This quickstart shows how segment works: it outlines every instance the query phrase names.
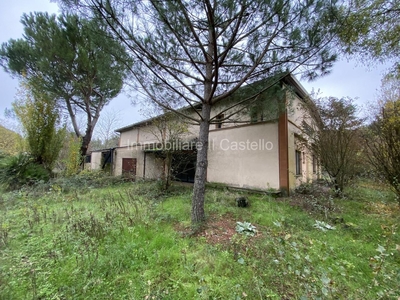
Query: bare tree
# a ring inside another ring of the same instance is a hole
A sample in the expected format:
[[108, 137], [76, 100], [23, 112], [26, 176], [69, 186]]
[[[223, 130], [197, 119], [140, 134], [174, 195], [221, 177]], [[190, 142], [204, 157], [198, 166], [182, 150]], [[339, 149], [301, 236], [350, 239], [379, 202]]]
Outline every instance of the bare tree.
[[386, 76], [382, 81], [382, 86], [379, 104], [379, 109], [368, 129], [366, 137], [366, 145], [370, 152], [369, 160], [375, 168], [386, 180], [396, 194], [400, 206], [400, 78], [392, 76]]
[[[224, 0], [218, 1], [204, 0], [186, 1], [182, 0], [166, 1], [59, 0], [69, 7], [76, 7], [85, 12], [92, 11], [93, 15], [101, 18], [108, 23], [110, 30], [118, 40], [125, 44], [135, 62], [131, 70], [131, 74], [135, 80], [139, 93], [146, 99], [154, 102], [162, 107], [186, 118], [190, 122], [199, 125], [197, 161], [192, 203], [191, 224], [196, 224], [205, 220], [204, 204], [209, 130], [210, 124], [224, 121], [245, 108], [245, 104], [253, 103], [258, 100], [259, 95], [290, 72], [301, 71], [307, 78], [314, 78], [328, 72], [336, 57], [332, 52], [330, 44], [334, 37], [333, 31], [335, 15], [339, 9], [328, 0], [304, 1]], [[275, 81], [265, 85], [233, 103], [229, 100], [241, 87], [275, 75]], [[211, 108], [225, 102], [224, 119], [211, 118]], [[200, 110], [193, 109], [194, 114], [187, 114], [177, 109], [183, 105], [202, 105]]]
[[307, 138], [307, 145], [311, 150], [314, 156], [319, 160], [324, 172], [326, 172], [333, 181], [336, 195], [339, 196], [348, 182], [357, 173], [359, 162], [359, 156], [361, 151], [360, 134], [359, 130], [363, 120], [357, 116], [357, 109], [351, 98], [341, 98], [329, 97], [307, 102], [309, 107], [305, 110], [309, 112], [311, 122], [303, 122], [303, 126], [302, 130]]
[[153, 117], [151, 124], [147, 130], [157, 139], [157, 143], [154, 146], [154, 148], [164, 160], [165, 167], [164, 182], [164, 188], [168, 189], [173, 179], [173, 167], [172, 165], [174, 156], [182, 153], [182, 147], [186, 142], [187, 144], [186, 150], [190, 151], [190, 143], [187, 139], [191, 137], [191, 134], [189, 130], [189, 124], [187, 123], [185, 118], [178, 116], [170, 112], [163, 112], [156, 108], [152, 113]]
[[111, 109], [108, 110], [104, 110], [98, 121], [96, 129], [94, 135], [94, 142], [97, 142], [97, 144], [94, 148], [94, 143], [91, 143], [91, 149], [94, 150], [95, 148], [102, 149], [110, 148], [118, 146], [118, 142], [119, 136], [114, 130], [121, 126], [121, 111]]

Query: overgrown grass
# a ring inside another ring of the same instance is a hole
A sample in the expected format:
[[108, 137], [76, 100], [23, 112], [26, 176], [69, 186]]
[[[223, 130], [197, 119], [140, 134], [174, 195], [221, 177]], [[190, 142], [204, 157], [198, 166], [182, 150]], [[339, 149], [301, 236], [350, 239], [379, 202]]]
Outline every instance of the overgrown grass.
[[[100, 188], [84, 186], [81, 191], [73, 188], [44, 187], [36, 192], [26, 190], [1, 194], [0, 202], [0, 299], [380, 299], [397, 299], [400, 295], [400, 240], [397, 234], [400, 212], [392, 194], [383, 186], [362, 182], [347, 192], [347, 199], [329, 199], [336, 208], [328, 211], [302, 209], [292, 205], [292, 199], [275, 199], [265, 195], [248, 195], [221, 188], [209, 188], [206, 197], [206, 209], [210, 222], [225, 219], [250, 222], [257, 227], [258, 233], [255, 237], [236, 234], [220, 243], [211, 242], [206, 235], [187, 235], [184, 230], [190, 231], [191, 187], [177, 186], [167, 193], [161, 193], [158, 184], [136, 182]], [[237, 208], [234, 199], [240, 195], [249, 196], [250, 208]], [[324, 231], [315, 227], [316, 220], [332, 225], [336, 229]], [[325, 197], [318, 200], [305, 200], [320, 206]]]

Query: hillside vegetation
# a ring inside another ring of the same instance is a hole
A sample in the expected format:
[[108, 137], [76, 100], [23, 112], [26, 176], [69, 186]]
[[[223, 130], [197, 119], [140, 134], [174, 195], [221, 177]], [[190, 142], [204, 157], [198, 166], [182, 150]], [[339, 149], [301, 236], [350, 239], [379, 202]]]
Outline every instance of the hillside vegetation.
[[21, 151], [22, 145], [22, 139], [20, 135], [15, 132], [8, 129], [0, 125], [0, 152], [3, 152], [7, 154], [15, 154]]
[[[167, 193], [160, 192], [158, 182], [117, 183], [113, 186], [96, 187], [91, 180], [63, 181], [0, 195], [0, 299], [397, 299], [400, 295], [400, 239], [397, 233], [400, 216], [393, 194], [383, 186], [364, 181], [359, 183], [346, 193], [346, 198], [334, 199], [326, 193], [313, 194], [309, 189], [301, 190], [304, 194], [291, 198], [275, 198], [265, 195], [238, 193], [222, 187], [209, 187], [206, 195], [207, 223], [195, 232], [190, 228], [190, 187], [175, 186]], [[234, 200], [239, 196], [248, 196], [251, 205], [246, 208], [238, 208]], [[239, 226], [245, 234], [240, 234], [235, 230]]]

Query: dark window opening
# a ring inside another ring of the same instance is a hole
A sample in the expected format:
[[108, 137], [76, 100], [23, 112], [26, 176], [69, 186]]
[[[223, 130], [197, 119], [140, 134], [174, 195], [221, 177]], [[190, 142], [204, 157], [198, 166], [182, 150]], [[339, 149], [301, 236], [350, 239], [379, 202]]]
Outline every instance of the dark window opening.
[[317, 172], [317, 159], [315, 155], [313, 155], [313, 174], [316, 174]]
[[256, 111], [257, 112], [254, 112], [251, 116], [250, 122], [253, 123], [262, 122], [268, 119], [266, 117], [264, 114], [264, 112], [260, 112]]
[[183, 152], [173, 154], [173, 157], [171, 166], [172, 170], [172, 176], [174, 180], [184, 182], [194, 183], [196, 166], [196, 162], [197, 152], [195, 151], [181, 151]]
[[85, 163], [91, 163], [91, 154], [87, 155], [86, 155], [85, 159]]
[[111, 171], [111, 167], [113, 160], [113, 154], [112, 156], [113, 151], [111, 150], [106, 151], [102, 152], [102, 169], [107, 171]]
[[302, 153], [300, 151], [296, 150], [295, 153], [296, 170], [296, 176], [302, 175]]
[[222, 128], [222, 120], [224, 119], [224, 115], [222, 114], [218, 114], [220, 115], [217, 115], [215, 119], [216, 119], [216, 124], [215, 128], [220, 129], [218, 128]]
[[258, 122], [258, 114], [257, 113], [253, 113], [251, 116], [251, 120], [250, 121], [251, 123], [255, 123]]

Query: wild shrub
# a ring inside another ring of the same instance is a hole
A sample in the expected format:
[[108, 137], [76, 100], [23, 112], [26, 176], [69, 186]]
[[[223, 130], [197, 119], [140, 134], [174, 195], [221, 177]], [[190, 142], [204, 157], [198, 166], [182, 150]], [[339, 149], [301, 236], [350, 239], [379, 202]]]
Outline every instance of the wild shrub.
[[107, 187], [123, 183], [124, 179], [120, 177], [116, 176], [111, 176], [108, 174], [101, 171], [82, 171], [81, 173], [69, 176], [60, 175], [46, 182], [41, 181], [33, 186], [29, 187], [29, 191], [31, 195], [36, 194], [38, 197], [48, 192], [55, 191], [60, 193], [64, 193], [79, 192], [79, 194], [83, 194], [89, 191], [89, 189]]
[[37, 182], [42, 181], [48, 181], [50, 178], [50, 173], [43, 166], [36, 163], [29, 154], [21, 153], [15, 156], [10, 156], [0, 159], [0, 184], [7, 190], [15, 190], [20, 188], [25, 185], [31, 185]]

